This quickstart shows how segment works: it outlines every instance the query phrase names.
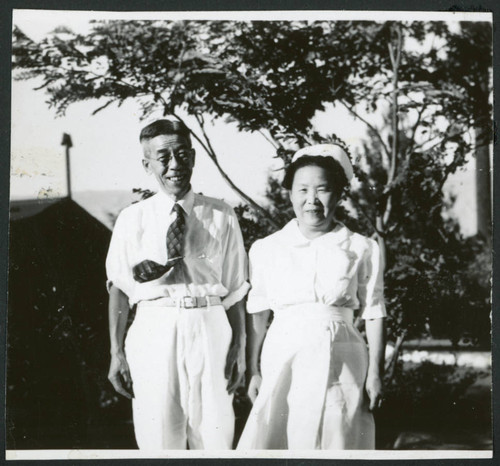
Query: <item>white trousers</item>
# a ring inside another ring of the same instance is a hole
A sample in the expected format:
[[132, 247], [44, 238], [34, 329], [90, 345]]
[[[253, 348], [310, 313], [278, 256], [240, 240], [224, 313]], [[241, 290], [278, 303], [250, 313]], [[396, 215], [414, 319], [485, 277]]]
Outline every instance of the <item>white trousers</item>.
[[161, 300], [139, 302], [135, 319], [126, 337], [125, 349], [133, 384], [133, 415], [136, 440], [140, 449], [158, 450], [167, 449], [221, 449], [231, 449], [234, 432], [234, 413], [232, 405], [233, 396], [228, 394], [224, 370], [232, 332], [225, 310], [221, 305], [206, 308], [182, 309], [161, 306]]

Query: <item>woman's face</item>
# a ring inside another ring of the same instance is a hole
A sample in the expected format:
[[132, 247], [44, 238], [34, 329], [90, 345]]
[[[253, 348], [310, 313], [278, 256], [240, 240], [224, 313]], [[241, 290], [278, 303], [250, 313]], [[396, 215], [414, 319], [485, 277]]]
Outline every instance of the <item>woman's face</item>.
[[333, 221], [334, 213], [338, 200], [334, 193], [332, 184], [325, 169], [321, 167], [313, 165], [309, 165], [300, 168], [295, 172], [292, 185], [290, 192], [290, 197], [297, 220], [302, 231], [306, 233], [323, 233], [329, 231]]

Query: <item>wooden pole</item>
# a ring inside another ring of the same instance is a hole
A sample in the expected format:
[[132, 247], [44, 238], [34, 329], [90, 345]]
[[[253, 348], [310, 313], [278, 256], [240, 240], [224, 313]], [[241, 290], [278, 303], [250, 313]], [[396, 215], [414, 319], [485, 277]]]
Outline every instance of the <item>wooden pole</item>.
[[70, 148], [71, 148], [73, 144], [72, 143], [71, 137], [68, 133], [63, 133], [63, 137], [62, 140], [61, 145], [65, 146], [66, 167], [67, 183], [67, 196], [70, 200], [71, 198], [71, 187], [70, 164]]

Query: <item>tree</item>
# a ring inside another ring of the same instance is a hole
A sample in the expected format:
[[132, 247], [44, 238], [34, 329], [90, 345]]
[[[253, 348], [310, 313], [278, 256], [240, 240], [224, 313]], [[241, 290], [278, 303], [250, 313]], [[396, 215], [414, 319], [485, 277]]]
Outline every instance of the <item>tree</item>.
[[[491, 28], [489, 24], [481, 24], [482, 34], [476, 34], [474, 44], [466, 53], [460, 54], [461, 44], [470, 34], [462, 35], [471, 25], [467, 23], [461, 25], [462, 31], [454, 33], [438, 24], [425, 28], [418, 24], [392, 24], [392, 36], [388, 46], [392, 69], [389, 83], [387, 77], [381, 91], [366, 86], [363, 100], [373, 103], [380, 109], [380, 99], [388, 98], [386, 136], [365, 118], [376, 144], [372, 151], [366, 149], [365, 154], [386, 154], [386, 158], [367, 157], [368, 170], [360, 191], [354, 195], [355, 201], [374, 223], [377, 233], [389, 247], [388, 255], [387, 288], [393, 317], [390, 321], [396, 346], [392, 368], [403, 340], [407, 334], [414, 336], [424, 333], [431, 320], [435, 331], [438, 326], [435, 316], [439, 315], [450, 322], [450, 311], [461, 309], [477, 304], [467, 291], [467, 278], [459, 269], [472, 258], [465, 259], [471, 245], [465, 246], [457, 233], [456, 225], [444, 222], [441, 215], [444, 207], [442, 188], [449, 175], [464, 164], [468, 154], [480, 154], [486, 147], [486, 159], [491, 136], [489, 105], [478, 105], [478, 101], [483, 103], [491, 90], [491, 84], [484, 79], [485, 71], [491, 68]], [[404, 52], [404, 40], [421, 39], [431, 33], [438, 43], [436, 48], [418, 52]], [[475, 306], [482, 322], [488, 322], [488, 306]], [[411, 297], [408, 288], [423, 285], [420, 295]], [[457, 330], [448, 324], [447, 336], [457, 341]], [[479, 64], [475, 69], [469, 66], [472, 56], [480, 56]], [[484, 296], [488, 296], [489, 291], [477, 282]], [[483, 330], [482, 339], [487, 340], [488, 336]], [[483, 250], [488, 246], [480, 242]], [[476, 137], [470, 137], [473, 130]], [[441, 286], [433, 286], [437, 281]]]
[[[13, 64], [17, 79], [43, 78], [43, 84], [36, 89], [44, 89], [49, 96], [48, 105], [56, 110], [56, 115], [63, 115], [70, 104], [94, 98], [101, 102], [93, 114], [101, 111], [113, 104], [121, 105], [128, 99], [136, 99], [141, 105], [143, 118], [156, 108], [163, 107], [163, 114], [182, 120], [178, 110], [190, 97], [188, 86], [197, 86], [206, 80], [218, 80], [224, 73], [219, 62], [199, 51], [200, 34], [196, 22], [138, 21], [96, 21], [90, 33], [85, 36], [75, 34], [67, 28], [58, 28], [50, 35], [38, 43], [34, 42], [18, 29], [14, 27]], [[264, 216], [268, 222], [273, 223], [266, 211], [236, 186], [220, 165], [215, 151], [205, 130], [204, 113], [197, 111], [192, 113], [196, 118], [201, 134], [190, 128], [191, 134], [201, 145], [218, 169], [223, 178], [240, 195], [243, 200]]]
[[[477, 141], [469, 134], [478, 127], [487, 142], [492, 138], [487, 114], [479, 112], [481, 99], [471, 89], [483, 88], [482, 96], [491, 92], [491, 85], [484, 80], [485, 70], [491, 70], [491, 26], [485, 24], [465, 54], [461, 52], [464, 39], [463, 31], [473, 30], [465, 23], [461, 31], [453, 32], [442, 22], [264, 21], [248, 22], [222, 21], [102, 21], [94, 23], [90, 33], [83, 37], [61, 29], [39, 43], [35, 43], [15, 29], [14, 68], [20, 80], [42, 75], [50, 104], [61, 114], [72, 103], [87, 99], [101, 99], [97, 112], [114, 103], [121, 104], [127, 99], [138, 99], [145, 116], [159, 105], [165, 114], [180, 119], [180, 107], [195, 118], [197, 127], [190, 130], [232, 186], [237, 189], [219, 164], [205, 124], [210, 117], [236, 122], [240, 130], [258, 132], [276, 149], [276, 155], [288, 163], [292, 150], [311, 142], [333, 141], [342, 144], [336, 134], [318, 134], [312, 124], [314, 115], [328, 104], [344, 107], [367, 128], [366, 142], [357, 152], [356, 174], [360, 182], [348, 199], [357, 213], [355, 222], [363, 232], [377, 238], [385, 257], [389, 281], [401, 262], [407, 273], [416, 259], [420, 268], [437, 267], [441, 257], [434, 253], [425, 261], [427, 247], [434, 251], [449, 247], [450, 238], [457, 236], [455, 229], [442, 221], [443, 202], [442, 188], [448, 176], [465, 163], [467, 155], [476, 152]], [[248, 221], [258, 220], [266, 224], [266, 231], [273, 231], [280, 225], [279, 208], [263, 208], [237, 190], [253, 212], [244, 207], [241, 212]], [[402, 300], [405, 290], [394, 281], [394, 301], [391, 305], [391, 320], [398, 349], [408, 331], [399, 313], [408, 314]], [[476, 50], [481, 53], [481, 68], [470, 68], [470, 56]], [[424, 323], [427, 313], [415, 306]], [[403, 250], [411, 260], [405, 260]]]
[[444, 69], [447, 78], [460, 87], [470, 100], [470, 106], [474, 127], [474, 138], [476, 145], [476, 176], [478, 231], [489, 244], [491, 244], [491, 190], [490, 145], [492, 141], [492, 109], [489, 101], [491, 94], [492, 48], [492, 33], [490, 24], [479, 22], [475, 23], [462, 23], [461, 34], [453, 35], [449, 42], [449, 59], [450, 65]]
[[[487, 305], [478, 305], [468, 290], [467, 277], [460, 269], [471, 259], [466, 251], [481, 245], [465, 247], [455, 225], [442, 219], [445, 206], [442, 189], [449, 175], [465, 163], [467, 155], [476, 151], [480, 145], [469, 137], [471, 129], [479, 125], [486, 140], [491, 138], [488, 118], [479, 119], [470, 109], [478, 106], [461, 83], [448, 72], [450, 59], [456, 65], [455, 74], [477, 83], [476, 76], [469, 73], [467, 63], [453, 58], [462, 32], [451, 33], [444, 23], [338, 23], [306, 25], [282, 23], [245, 24], [224, 53], [237, 55], [234, 66], [252, 77], [253, 91], [266, 97], [256, 101], [253, 113], [238, 95], [225, 96], [225, 107], [218, 112], [231, 114], [243, 129], [265, 129], [280, 149], [277, 153], [288, 161], [288, 152], [279, 144], [291, 138], [299, 145], [328, 138], [315, 133], [311, 123], [312, 110], [308, 105], [299, 106], [301, 97], [309, 104], [320, 95], [319, 107], [327, 101], [342, 105], [367, 126], [369, 142], [358, 152], [364, 166], [356, 170], [361, 185], [349, 196], [358, 212], [358, 228], [370, 235], [375, 235], [386, 254], [391, 336], [396, 345], [393, 367], [405, 336], [417, 336], [427, 333], [431, 322], [439, 335], [437, 314], [449, 324], [452, 310], [472, 308], [478, 310], [479, 320], [487, 325]], [[489, 57], [488, 30], [491, 37], [490, 25], [483, 25], [484, 35], [475, 44], [483, 57]], [[450, 329], [447, 335], [456, 343], [463, 327]], [[272, 206], [276, 202], [277, 186], [271, 183], [269, 194]], [[255, 227], [248, 227], [249, 237], [259, 237]], [[405, 48], [405, 41], [417, 41], [418, 47]], [[429, 47], [424, 42], [433, 36], [436, 45]], [[248, 212], [242, 211], [243, 222], [248, 222]], [[482, 341], [487, 341], [488, 335], [482, 330]], [[481, 286], [483, 298], [489, 291]], [[284, 205], [279, 195], [277, 206]]]
[[[87, 100], [97, 101], [95, 113], [132, 99], [140, 103], [144, 117], [158, 107], [168, 116], [181, 120], [185, 111], [195, 119], [191, 132], [246, 203], [236, 208], [247, 247], [256, 239], [273, 232], [292, 216], [291, 207], [278, 179], [270, 178], [267, 193], [268, 205], [264, 209], [238, 190], [219, 164], [215, 148], [211, 144], [207, 123], [211, 117], [236, 122], [240, 130], [260, 133], [276, 150], [276, 155], [288, 163], [294, 149], [313, 142], [332, 142], [343, 144], [332, 125], [331, 134], [319, 134], [313, 124], [313, 117], [329, 105], [343, 107], [368, 128], [360, 147], [352, 149], [358, 180], [337, 217], [352, 229], [377, 238], [385, 253], [389, 336], [397, 348], [388, 367], [389, 376], [394, 374], [398, 352], [405, 338], [427, 335], [450, 338], [456, 344], [466, 329], [475, 340], [489, 341], [491, 251], [480, 238], [463, 239], [453, 221], [442, 218], [446, 206], [442, 189], [448, 176], [465, 163], [466, 157], [491, 142], [491, 111], [488, 99], [491, 94], [491, 26], [487, 24], [461, 24], [461, 31], [454, 32], [443, 22], [426, 23], [323, 21], [312, 22], [156, 21], [103, 21], [93, 23], [90, 33], [82, 36], [61, 27], [41, 42], [32, 41], [18, 29], [14, 29], [13, 68], [16, 79], [42, 78], [41, 90], [47, 93], [49, 105], [62, 115], [71, 104]], [[67, 315], [82, 315], [74, 305], [62, 316], [51, 300], [43, 299], [42, 315], [34, 308], [39, 324], [30, 329], [56, 328], [63, 344], [85, 343], [94, 357], [102, 359], [102, 351], [94, 351], [84, 322], [69, 333]], [[38, 341], [24, 346], [16, 339], [19, 332], [9, 332], [9, 345], [42, 355]], [[22, 349], [14, 365], [19, 380], [23, 381], [25, 367], [32, 356], [23, 359]], [[21, 313], [12, 323], [20, 328], [26, 324]], [[114, 401], [105, 396], [98, 406], [113, 405]], [[65, 276], [66, 270], [49, 267], [53, 274]], [[9, 396], [24, 396], [28, 391], [22, 387]], [[31, 268], [29, 253], [22, 262]], [[26, 406], [20, 398], [16, 406]]]

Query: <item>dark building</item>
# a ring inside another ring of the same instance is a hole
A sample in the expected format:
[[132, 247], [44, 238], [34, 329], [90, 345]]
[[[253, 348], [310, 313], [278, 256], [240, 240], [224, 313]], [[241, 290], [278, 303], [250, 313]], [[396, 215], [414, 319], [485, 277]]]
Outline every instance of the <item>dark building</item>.
[[11, 212], [9, 258], [8, 336], [6, 401], [7, 407], [7, 449], [108, 448], [134, 448], [134, 443], [131, 430], [129, 402], [118, 400], [107, 380], [109, 353], [107, 322], [107, 292], [105, 288], [105, 259], [111, 235], [111, 231], [70, 198], [48, 201], [25, 201], [11, 203]]

